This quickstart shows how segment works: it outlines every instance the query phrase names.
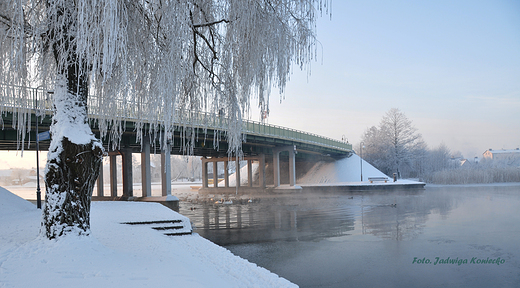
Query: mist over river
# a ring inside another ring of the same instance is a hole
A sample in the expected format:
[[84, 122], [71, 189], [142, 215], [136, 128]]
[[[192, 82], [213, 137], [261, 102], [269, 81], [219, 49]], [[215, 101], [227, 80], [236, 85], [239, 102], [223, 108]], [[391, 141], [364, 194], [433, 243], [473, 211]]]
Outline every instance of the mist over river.
[[329, 192], [317, 191], [252, 198], [252, 202], [244, 201], [227, 204], [181, 202], [180, 213], [190, 218], [196, 228], [195, 232], [208, 239], [227, 248], [235, 254], [261, 266], [303, 287], [520, 287], [520, 183], [473, 186], [428, 186], [423, 190], [352, 192]]

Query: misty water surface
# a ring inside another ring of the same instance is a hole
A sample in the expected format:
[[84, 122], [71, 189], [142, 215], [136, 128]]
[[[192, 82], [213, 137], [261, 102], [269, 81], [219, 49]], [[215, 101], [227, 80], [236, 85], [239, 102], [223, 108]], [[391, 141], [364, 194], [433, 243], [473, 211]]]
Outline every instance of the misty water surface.
[[181, 213], [189, 217], [200, 235], [265, 268], [303, 287], [520, 287], [520, 184], [509, 185], [428, 187], [424, 190], [383, 192], [342, 192], [328, 193], [317, 191], [258, 199], [251, 203], [236, 203], [229, 205], [181, 203]]

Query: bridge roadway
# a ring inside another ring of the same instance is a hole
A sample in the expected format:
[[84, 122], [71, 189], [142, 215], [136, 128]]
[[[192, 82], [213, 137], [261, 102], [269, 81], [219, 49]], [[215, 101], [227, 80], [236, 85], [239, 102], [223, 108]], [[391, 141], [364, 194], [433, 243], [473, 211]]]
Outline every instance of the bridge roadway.
[[[339, 159], [348, 156], [352, 151], [352, 145], [347, 142], [340, 141], [310, 133], [254, 121], [243, 121], [243, 127], [244, 141], [242, 145], [242, 150], [245, 158], [249, 159], [248, 166], [251, 172], [251, 161], [259, 161], [265, 165], [265, 155], [273, 155], [273, 163], [280, 163], [279, 153], [285, 160], [289, 155], [290, 183], [294, 187], [294, 162], [298, 159], [315, 161], [322, 158]], [[24, 145], [24, 150], [36, 150], [36, 124], [37, 118], [34, 112], [38, 109], [42, 110], [43, 118], [38, 123], [38, 132], [48, 131], [51, 122], [50, 98], [53, 94], [38, 88], [15, 87], [0, 84], [0, 109], [2, 116], [2, 128], [0, 132], [0, 150], [14, 150], [22, 148], [17, 132], [13, 127], [17, 124], [12, 111], [30, 111], [30, 130], [25, 137], [26, 141]], [[213, 163], [216, 168], [217, 162], [223, 161], [227, 167], [227, 160], [233, 160], [227, 156], [228, 144], [224, 136], [226, 119], [217, 117], [211, 114], [199, 113], [199, 121], [195, 121], [187, 128], [196, 133], [195, 137], [196, 141], [193, 150], [193, 156], [201, 156], [205, 159], [203, 167], [203, 188], [208, 188], [207, 163]], [[125, 118], [123, 118], [124, 130], [118, 151], [111, 151], [106, 143], [106, 148], [110, 155], [131, 155], [131, 153], [142, 153], [142, 145], [136, 141], [136, 106], [129, 103], [124, 110]], [[180, 128], [176, 130], [169, 151], [162, 151], [158, 142], [144, 145], [146, 150], [152, 148], [152, 152], [184, 155], [182, 143], [186, 143]], [[89, 99], [89, 115], [93, 132], [99, 137], [99, 128], [96, 120], [99, 116], [96, 112], [97, 108], [94, 103], [95, 95]], [[13, 96], [21, 91], [31, 96], [23, 102]], [[274, 187], [280, 186], [279, 168], [275, 168], [274, 175]], [[40, 150], [48, 150], [49, 140], [39, 142]], [[260, 188], [265, 188], [265, 172], [260, 183]], [[248, 171], [249, 187], [252, 187], [251, 173]], [[144, 119], [145, 125], [151, 122]], [[228, 188], [227, 175], [225, 188]]]

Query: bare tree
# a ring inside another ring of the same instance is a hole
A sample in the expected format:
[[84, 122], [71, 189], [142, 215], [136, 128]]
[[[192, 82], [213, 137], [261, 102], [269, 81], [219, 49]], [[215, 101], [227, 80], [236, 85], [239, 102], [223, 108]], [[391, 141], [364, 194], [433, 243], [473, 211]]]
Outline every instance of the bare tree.
[[422, 139], [422, 136], [416, 132], [417, 130], [409, 119], [399, 109], [391, 108], [382, 119], [378, 128], [374, 126], [367, 130], [361, 139], [365, 144], [366, 149], [364, 155], [368, 161], [383, 172], [388, 175], [396, 171], [400, 178], [401, 170], [405, 169], [412, 170], [414, 159], [419, 159], [421, 156], [421, 150], [426, 149], [426, 145]]
[[409, 165], [412, 158], [413, 153], [416, 143], [422, 138], [420, 134], [416, 133], [417, 129], [412, 124], [410, 120], [406, 116], [406, 115], [396, 108], [391, 108], [382, 119], [380, 125], [383, 136], [384, 141], [389, 144], [389, 150], [388, 159], [392, 167], [397, 173], [400, 178], [400, 168], [404, 165]]
[[362, 140], [364, 144], [363, 152], [363, 156], [364, 160], [370, 163], [376, 167], [384, 173], [387, 174], [391, 171], [391, 167], [389, 166], [387, 162], [389, 145], [385, 142], [384, 135], [381, 130], [374, 126], [370, 127], [372, 128], [367, 129], [362, 137]]
[[[226, 135], [231, 150], [238, 151], [242, 141], [241, 130], [242, 116], [250, 105], [250, 99], [257, 99], [262, 111], [268, 110], [268, 95], [271, 86], [285, 87], [292, 62], [304, 68], [315, 53], [315, 16], [330, 6], [329, 1], [263, 0], [250, 1], [234, 0], [190, 0], [186, 1], [164, 0], [47, 0], [43, 1], [21, 0], [0, 0], [0, 82], [23, 86], [32, 82], [27, 78], [32, 75], [36, 83], [54, 91], [53, 103], [54, 111], [51, 132], [52, 137], [46, 170], [46, 202], [42, 224], [44, 235], [50, 239], [69, 233], [89, 234], [90, 197], [102, 161], [103, 147], [90, 130], [87, 114], [87, 104], [94, 104], [99, 115], [98, 122], [103, 137], [110, 136], [116, 146], [123, 129], [121, 123], [131, 109], [137, 119], [138, 141], [147, 133], [164, 135], [161, 143], [166, 144], [177, 126], [183, 127], [199, 118], [199, 112], [216, 112], [224, 109], [228, 121]], [[16, 102], [23, 107], [31, 95], [16, 92]], [[18, 109], [19, 119], [24, 119], [30, 111]], [[26, 126], [18, 124], [17, 128], [23, 133]], [[194, 146], [186, 145], [187, 152]], [[90, 91], [96, 96], [89, 99]], [[5, 112], [1, 104], [0, 112]]]

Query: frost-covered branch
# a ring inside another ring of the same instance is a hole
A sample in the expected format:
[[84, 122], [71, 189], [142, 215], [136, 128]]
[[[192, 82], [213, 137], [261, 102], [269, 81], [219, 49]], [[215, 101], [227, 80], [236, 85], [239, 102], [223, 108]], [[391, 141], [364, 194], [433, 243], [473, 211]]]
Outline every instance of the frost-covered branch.
[[193, 24], [193, 27], [196, 28], [212, 26], [217, 24], [224, 23], [230, 23], [230, 21], [226, 19], [222, 19], [220, 20], [207, 23]]
[[[304, 68], [315, 58], [315, 19], [319, 12], [330, 8], [330, 1], [260, 0], [250, 1], [228, 0], [191, 0], [187, 1], [167, 0], [109, 0], [87, 1], [48, 0], [44, 1], [16, 0], [2, 0], [0, 12], [1, 40], [0, 59], [4, 64], [0, 69], [0, 82], [10, 84], [26, 84], [30, 73], [34, 82], [53, 90], [56, 72], [73, 62], [79, 63], [80, 74], [87, 76], [91, 94], [95, 95], [101, 117], [97, 119], [103, 136], [117, 142], [121, 132], [108, 131], [108, 127], [121, 127], [120, 122], [126, 116], [114, 109], [121, 106], [137, 110], [143, 118], [154, 119], [148, 131], [137, 131], [141, 134], [165, 130], [169, 135], [176, 129], [189, 126], [191, 114], [182, 115], [183, 123], [171, 123], [176, 111], [211, 112], [207, 115], [218, 115], [221, 110], [231, 119], [226, 135], [237, 138], [229, 141], [239, 146], [241, 117], [247, 113], [253, 98], [257, 100], [263, 111], [268, 110], [270, 89], [276, 86], [281, 92], [288, 80], [291, 64]], [[60, 29], [56, 23], [70, 23]], [[60, 51], [58, 57], [51, 51]], [[31, 64], [36, 69], [27, 69]], [[145, 127], [141, 122], [137, 127]]]

